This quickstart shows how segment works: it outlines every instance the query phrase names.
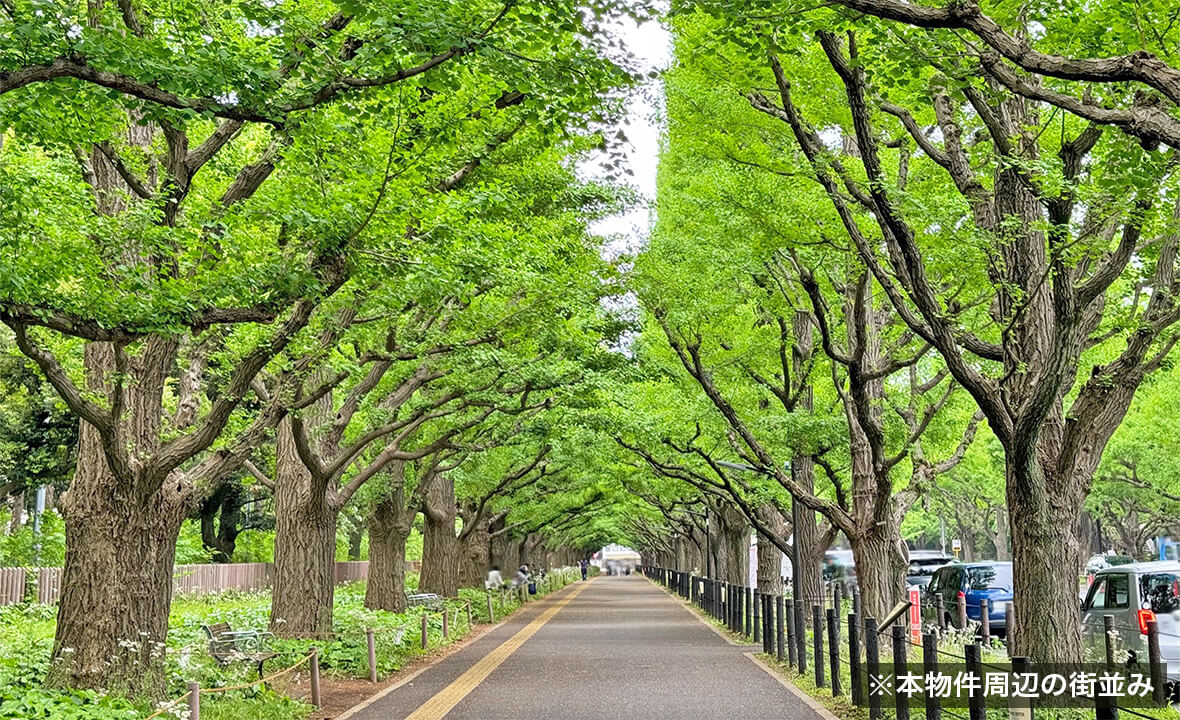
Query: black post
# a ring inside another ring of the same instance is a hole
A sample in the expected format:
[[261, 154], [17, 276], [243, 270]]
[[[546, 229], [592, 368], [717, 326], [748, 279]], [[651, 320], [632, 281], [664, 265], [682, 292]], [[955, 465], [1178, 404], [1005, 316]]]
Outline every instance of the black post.
[[833, 697], [837, 697], [842, 694], [840, 672], [839, 639], [839, 615], [836, 608], [829, 608], [826, 614], [828, 643], [830, 663], [831, 688]]
[[985, 700], [983, 693], [983, 677], [981, 657], [981, 649], [979, 644], [974, 643], [964, 647], [964, 652], [967, 672], [973, 674], [979, 681], [980, 689], [972, 692], [968, 700], [969, 720], [985, 720], [986, 715]]
[[784, 645], [785, 641], [784, 624], [784, 599], [782, 595], [777, 595], [774, 600], [775, 604], [776, 655], [778, 661], [783, 662], [785, 655], [785, 650]]
[[851, 687], [851, 698], [854, 705], [861, 706], [865, 705], [864, 688], [862, 680], [859, 617], [855, 612], [848, 615], [848, 629]]
[[1166, 701], [1166, 666], [1163, 661], [1161, 654], [1158, 626], [1154, 619], [1147, 623], [1148, 634], [1147, 632], [1149, 667], [1153, 693], [1153, 701], [1158, 705], [1163, 705]]
[[[927, 677], [937, 674], [938, 670], [937, 643], [937, 635], [931, 630], [923, 635], [923, 667], [924, 673]], [[926, 720], [940, 720], [941, 712], [938, 698], [929, 692], [925, 694], [925, 712]]]
[[[864, 636], [867, 678], [877, 677], [880, 673], [879, 654], [879, 636], [876, 619], [868, 616], [864, 621]], [[872, 692], [870, 679], [869, 687], [865, 689], [868, 694], [869, 714], [870, 720], [879, 720], [882, 716], [881, 694]]]
[[816, 688], [825, 688], [824, 671], [822, 614], [820, 606], [812, 604], [812, 615], [814, 654], [815, 676]]
[[756, 643], [760, 641], [762, 637], [760, 624], [763, 613], [763, 608], [759, 606], [762, 602], [762, 594], [756, 591], [752, 591], [752, 597], [748, 596], [746, 631], [746, 635], [752, 638], [752, 641]]
[[784, 599], [784, 606], [786, 629], [786, 635], [788, 659], [788, 667], [795, 667], [797, 662], [796, 658], [797, 644], [795, 637], [796, 632], [794, 618], [794, 599]]
[[986, 646], [990, 644], [990, 620], [989, 616], [990, 612], [989, 604], [987, 598], [982, 598], [980, 602], [981, 618], [981, 633], [982, 643]]
[[764, 652], [768, 655], [774, 654], [775, 650], [774, 621], [775, 606], [774, 603], [774, 597], [770, 595], [762, 595], [763, 608], [762, 619], [762, 633]]
[[937, 619], [938, 627], [942, 630], [946, 630], [947, 625], [944, 598], [943, 593], [939, 592], [935, 595], [936, 599]]
[[806, 609], [804, 598], [800, 595], [795, 602], [794, 615], [797, 647], [796, 652], [798, 664], [798, 670], [800, 674], [806, 672], [807, 666], [807, 652], [806, 623], [805, 615]]
[[[1114, 617], [1110, 615], [1103, 615], [1103, 621], [1106, 669], [1115, 670], [1115, 663], [1113, 641], [1112, 635], [1114, 630]], [[1104, 696], [1099, 692], [1095, 696], [1096, 720], [1115, 720], [1118, 714], [1116, 705], [1113, 698]]]
[[[1011, 657], [1012, 671], [1014, 675], [1030, 672], [1030, 661], [1028, 657], [1022, 656]], [[1022, 707], [1027, 708], [1027, 712], [1025, 716], [1025, 720], [1033, 720], [1034, 712], [1033, 700], [1030, 698], [1022, 698], [1013, 701], [1015, 707], [1017, 702]]]
[[896, 720], [909, 720], [909, 696], [898, 691], [898, 678], [907, 673], [906, 662], [906, 630], [900, 625], [894, 624], [891, 629], [892, 636], [894, 687]]

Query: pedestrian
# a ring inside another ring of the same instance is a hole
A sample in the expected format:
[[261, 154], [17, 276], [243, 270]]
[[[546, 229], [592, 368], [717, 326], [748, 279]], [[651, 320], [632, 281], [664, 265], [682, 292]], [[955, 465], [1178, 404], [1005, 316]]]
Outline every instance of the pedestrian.
[[581, 577], [583, 581], [587, 580], [589, 563], [587, 559], [583, 558], [580, 562]]
[[526, 584], [528, 581], [528, 564], [522, 564], [518, 569], [513, 585], [514, 587]]
[[500, 571], [497, 565], [492, 565], [485, 581], [485, 586], [487, 590], [499, 590], [504, 584], [504, 582]]

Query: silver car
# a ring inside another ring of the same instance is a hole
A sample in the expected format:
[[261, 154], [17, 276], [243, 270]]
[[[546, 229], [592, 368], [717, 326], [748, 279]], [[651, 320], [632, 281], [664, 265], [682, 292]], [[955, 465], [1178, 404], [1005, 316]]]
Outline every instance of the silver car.
[[1147, 622], [1154, 620], [1158, 629], [1162, 659], [1167, 663], [1167, 676], [1170, 682], [1180, 682], [1180, 562], [1167, 561], [1126, 564], [1108, 567], [1097, 573], [1084, 598], [1082, 606], [1083, 630], [1088, 645], [1100, 651], [1104, 649], [1103, 615], [1111, 615], [1121, 648], [1131, 651], [1138, 662], [1147, 662]]

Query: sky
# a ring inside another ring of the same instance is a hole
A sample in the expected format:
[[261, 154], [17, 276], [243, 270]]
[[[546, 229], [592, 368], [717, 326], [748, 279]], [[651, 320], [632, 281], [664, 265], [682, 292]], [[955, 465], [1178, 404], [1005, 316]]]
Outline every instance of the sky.
[[[613, 141], [620, 129], [628, 139], [619, 149], [624, 157], [623, 164], [633, 173], [627, 177], [643, 199], [633, 210], [598, 222], [591, 228], [595, 233], [608, 238], [603, 250], [606, 258], [636, 252], [644, 246], [651, 223], [662, 125], [663, 100], [661, 83], [658, 79], [649, 79], [631, 92], [626, 104], [626, 117], [620, 125], [607, 129], [604, 134]], [[616, 30], [642, 73], [667, 68], [671, 61], [671, 36], [657, 20], [637, 24], [630, 19], [621, 21]], [[606, 172], [602, 165], [606, 155], [589, 158], [579, 169], [585, 177], [603, 177]]]

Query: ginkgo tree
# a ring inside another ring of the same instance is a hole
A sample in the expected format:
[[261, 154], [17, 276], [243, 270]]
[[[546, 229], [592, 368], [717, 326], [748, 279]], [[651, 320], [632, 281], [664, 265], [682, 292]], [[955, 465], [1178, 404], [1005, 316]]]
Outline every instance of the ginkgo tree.
[[381, 271], [396, 283], [398, 264], [373, 262], [374, 255], [396, 259], [429, 247], [430, 237], [414, 232], [417, 200], [463, 167], [489, 142], [488, 125], [506, 114], [551, 136], [600, 117], [611, 105], [598, 99], [626, 76], [599, 51], [597, 18], [626, 10], [622, 3], [478, 2], [264, 4], [121, 1], [63, 5], [17, 0], [2, 7], [10, 31], [0, 36], [0, 111], [6, 131], [0, 174], [5, 251], [0, 262], [0, 317], [82, 423], [77, 471], [63, 502], [68, 546], [50, 684], [152, 694], [164, 687], [160, 648], [167, 628], [175, 538], [186, 511], [242, 463], [296, 402], [296, 390], [323, 358], [307, 353], [280, 360], [281, 383], [257, 398], [253, 380], [312, 323], [318, 308], [358, 275]]

